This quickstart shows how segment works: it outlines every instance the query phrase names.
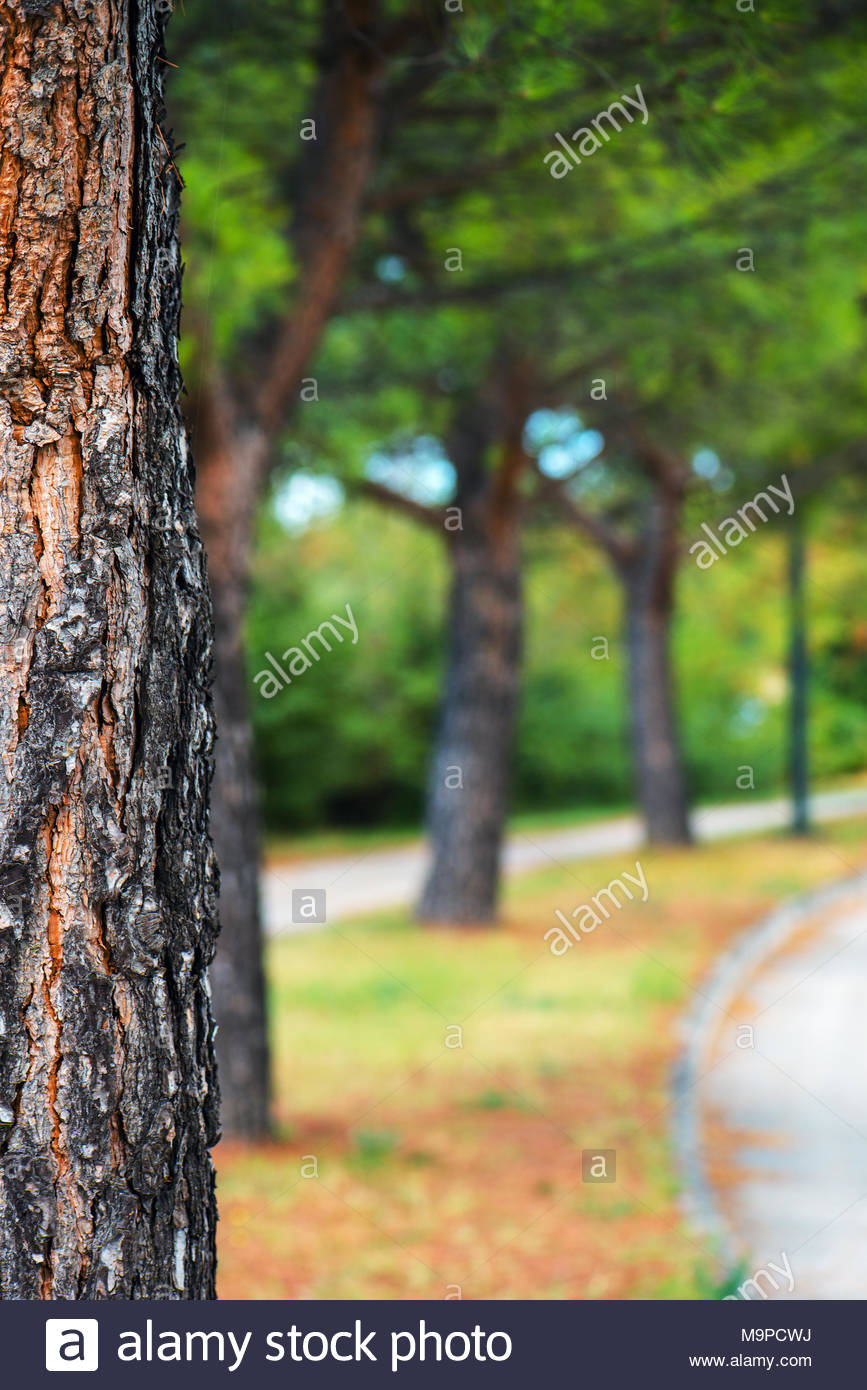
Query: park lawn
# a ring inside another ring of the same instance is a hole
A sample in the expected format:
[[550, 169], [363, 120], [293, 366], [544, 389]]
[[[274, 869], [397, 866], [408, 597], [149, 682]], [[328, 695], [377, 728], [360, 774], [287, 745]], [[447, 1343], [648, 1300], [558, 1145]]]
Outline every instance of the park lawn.
[[[734, 935], [788, 894], [852, 873], [867, 859], [867, 821], [840, 822], [806, 843], [772, 835], [687, 851], [640, 853], [649, 899], [628, 904], [563, 956], [554, 957], [543, 939], [558, 907], [567, 914], [636, 862], [624, 858], [555, 865], [510, 883], [499, 930], [422, 930], [394, 912], [271, 943], [269, 961], [279, 1140], [250, 1149], [222, 1143], [215, 1152], [221, 1213], [219, 1293], [224, 1298], [346, 1299], [351, 1298], [703, 1298], [721, 1292], [710, 1252], [680, 1218], [670, 1140], [669, 1072], [677, 1049], [677, 1023], [694, 985]], [[616, 1182], [582, 1183], [581, 1150], [616, 1149]]]

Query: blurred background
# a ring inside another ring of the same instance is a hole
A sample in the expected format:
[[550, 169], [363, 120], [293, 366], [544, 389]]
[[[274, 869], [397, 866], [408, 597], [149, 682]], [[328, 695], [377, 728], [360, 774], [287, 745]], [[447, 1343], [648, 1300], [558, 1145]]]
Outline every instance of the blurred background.
[[[680, 1214], [666, 1111], [677, 1018], [715, 957], [741, 929], [785, 896], [860, 866], [867, 804], [865, 524], [864, 14], [846, 0], [794, 3], [541, 0], [532, 9], [495, 0], [183, 0], [169, 27], [169, 122], [185, 187], [183, 367], [216, 623], [215, 699], [219, 728], [212, 823], [221, 869], [222, 938], [212, 973], [223, 1097], [221, 1295], [231, 1297], [713, 1297], [729, 1276]], [[650, 888], [577, 949], [553, 955], [544, 933], [638, 860]], [[617, 1182], [582, 1183], [581, 1151], [617, 1150]]]

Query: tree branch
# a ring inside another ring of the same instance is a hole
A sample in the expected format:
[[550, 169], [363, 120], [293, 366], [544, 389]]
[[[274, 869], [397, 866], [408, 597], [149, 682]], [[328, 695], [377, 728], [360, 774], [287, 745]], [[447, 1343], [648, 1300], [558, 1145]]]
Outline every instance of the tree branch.
[[587, 534], [603, 548], [611, 561], [618, 569], [622, 569], [632, 558], [633, 548], [631, 540], [620, 533], [604, 518], [587, 510], [570, 497], [562, 483], [543, 474], [538, 465], [538, 461], [533, 461], [539, 495], [544, 499], [553, 503], [563, 518], [571, 527]]
[[[840, 476], [849, 473], [867, 478], [867, 439], [858, 439], [848, 446], [821, 461], [791, 472], [781, 471], [786, 475], [794, 502], [805, 501], [820, 492], [831, 482]], [[717, 531], [732, 514], [738, 503], [732, 500], [724, 513], [720, 510], [715, 521], [707, 523]], [[759, 478], [749, 480], [746, 487], [756, 487], [757, 492], [764, 491], [766, 486]], [[780, 513], [778, 517], [768, 517], [768, 524], [772, 524], [781, 517], [785, 521], [787, 513]]]
[[377, 502], [433, 530], [442, 530], [445, 522], [445, 510], [440, 507], [429, 507], [376, 481], [368, 479], [352, 479], [345, 482], [347, 491], [360, 497]]
[[[318, 122], [327, 133], [324, 149], [317, 152], [315, 181], [303, 197], [297, 241], [303, 264], [300, 298], [289, 309], [278, 335], [260, 386], [254, 397], [254, 413], [260, 429], [270, 438], [282, 422], [290, 400], [335, 308], [346, 265], [357, 238], [363, 195], [372, 162], [379, 128], [379, 97], [383, 59], [366, 39], [375, 18], [375, 5], [363, 4], [354, 7], [339, 45], [339, 56], [323, 71], [316, 106]], [[333, 51], [336, 40], [328, 30], [330, 6], [324, 6], [326, 48]], [[361, 33], [349, 25], [350, 18]]]
[[542, 137], [538, 137], [495, 156], [464, 165], [459, 169], [443, 172], [373, 192], [365, 203], [369, 211], [385, 211], [423, 201], [430, 197], [458, 194], [478, 184], [480, 179], [489, 177], [493, 173], [513, 167], [526, 157], [539, 152]]
[[653, 482], [657, 483], [667, 492], [676, 497], [683, 497], [693, 476], [689, 466], [679, 453], [660, 445], [646, 433], [638, 420], [637, 413], [625, 419], [626, 430], [638, 463]]

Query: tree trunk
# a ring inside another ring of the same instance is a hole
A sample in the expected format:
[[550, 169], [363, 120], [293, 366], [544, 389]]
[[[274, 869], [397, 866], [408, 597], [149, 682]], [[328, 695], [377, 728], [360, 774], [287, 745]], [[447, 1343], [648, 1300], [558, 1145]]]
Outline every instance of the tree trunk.
[[670, 636], [672, 605], [670, 592], [656, 596], [643, 575], [630, 577], [625, 586], [628, 699], [637, 793], [649, 841], [662, 844], [688, 844], [690, 835], [685, 781], [678, 736], [670, 658]]
[[243, 640], [243, 621], [249, 571], [253, 519], [262, 467], [262, 440], [254, 435], [242, 437], [229, 419], [228, 394], [217, 382], [215, 395], [205, 392], [199, 406], [195, 437], [198, 472], [197, 502], [207, 556], [215, 624], [215, 671], [214, 692], [217, 738], [210, 824], [220, 873], [220, 941], [211, 973], [217, 1031], [216, 1042], [222, 1097], [222, 1126], [226, 1134], [247, 1140], [266, 1137], [270, 1131], [270, 1069], [263, 959], [263, 937], [259, 889], [260, 845], [257, 787]]
[[[417, 913], [423, 921], [458, 924], [481, 924], [495, 921], [520, 681], [523, 624], [519, 482], [527, 461], [521, 441], [528, 410], [529, 368], [522, 360], [498, 361], [487, 389], [462, 408], [449, 444], [458, 479], [457, 505], [445, 515], [452, 574], [448, 621], [448, 652], [445, 685], [429, 783], [427, 821], [433, 860]], [[484, 457], [499, 436], [502, 451], [496, 469], [489, 471]]]
[[0, 427], [4, 435], [0, 567], [4, 595], [0, 677], [0, 800], [0, 1295], [24, 1299], [203, 1298], [214, 1296], [215, 1206], [209, 1148], [218, 1130], [206, 972], [214, 937], [213, 865], [206, 820], [213, 728], [207, 692], [211, 637], [202, 556], [195, 528], [191, 469], [178, 409], [177, 326], [179, 303], [176, 176], [161, 129], [161, 25], [153, 0], [24, 0], [0, 9], [4, 83], [0, 99], [3, 322]]
[[478, 528], [472, 527], [452, 543], [453, 574], [449, 610], [447, 674], [429, 787], [428, 826], [434, 859], [419, 907], [419, 916], [425, 921], [462, 924], [489, 923], [496, 917], [501, 849], [508, 804], [509, 781], [520, 676], [522, 620], [521, 578], [516, 546], [501, 555]]
[[222, 1097], [222, 1125], [228, 1135], [248, 1139], [264, 1138], [270, 1134], [270, 1059], [263, 961], [263, 935], [259, 889], [261, 853], [255, 763], [241, 634], [226, 621], [220, 580], [212, 583], [216, 621], [215, 660], [222, 667], [222, 678], [213, 685], [218, 734], [214, 774], [211, 826], [220, 872], [219, 918], [225, 941], [218, 950], [211, 971], [215, 1016], [219, 1023], [216, 1042]]
[[809, 801], [808, 714], [809, 663], [807, 646], [805, 588], [806, 560], [802, 515], [798, 510], [790, 522], [788, 567], [789, 591], [790, 774], [792, 801], [792, 829], [795, 834], [807, 834], [810, 830]]

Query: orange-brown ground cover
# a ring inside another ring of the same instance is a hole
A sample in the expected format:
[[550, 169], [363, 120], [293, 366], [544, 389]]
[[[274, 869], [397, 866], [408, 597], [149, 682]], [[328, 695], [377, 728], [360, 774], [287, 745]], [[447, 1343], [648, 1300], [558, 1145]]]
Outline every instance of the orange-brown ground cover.
[[[669, 1072], [677, 1047], [677, 1022], [693, 986], [731, 937], [786, 895], [849, 872], [864, 860], [864, 823], [835, 826], [807, 845], [776, 836], [675, 853], [641, 853], [649, 901], [628, 904], [562, 957], [553, 957], [543, 937], [558, 908], [568, 913], [634, 862], [612, 860], [556, 865], [511, 884], [500, 929], [493, 931], [425, 931], [395, 913], [272, 943], [269, 954], [279, 1141], [250, 1149], [222, 1143], [216, 1150], [220, 1200], [220, 1295], [229, 1298], [653, 1298], [710, 1296], [715, 1280], [710, 1253], [680, 1218], [670, 1142]], [[616, 1149], [616, 1182], [582, 1182], [581, 1151]]]

